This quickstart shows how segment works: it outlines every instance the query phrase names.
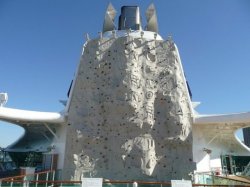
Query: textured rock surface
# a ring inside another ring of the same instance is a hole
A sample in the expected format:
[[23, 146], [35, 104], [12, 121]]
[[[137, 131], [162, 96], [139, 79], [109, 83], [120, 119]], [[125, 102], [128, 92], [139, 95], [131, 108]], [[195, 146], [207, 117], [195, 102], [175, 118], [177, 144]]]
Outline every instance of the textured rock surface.
[[81, 60], [69, 110], [65, 162], [63, 174], [65, 179], [69, 178], [78, 180], [82, 176], [102, 177], [108, 179], [131, 180], [164, 180], [188, 178], [188, 173], [194, 170], [194, 164], [192, 160], [192, 137], [191, 130], [192, 120], [185, 80], [181, 68], [178, 51], [173, 42], [169, 41], [157, 41], [126, 36], [126, 37], [90, 40], [86, 45]]

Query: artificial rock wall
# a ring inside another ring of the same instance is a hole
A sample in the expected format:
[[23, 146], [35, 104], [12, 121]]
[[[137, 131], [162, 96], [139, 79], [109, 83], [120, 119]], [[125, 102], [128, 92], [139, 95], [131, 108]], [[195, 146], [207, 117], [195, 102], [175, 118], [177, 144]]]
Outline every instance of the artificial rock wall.
[[141, 38], [134, 38], [130, 36], [116, 38], [102, 38], [88, 41], [85, 46], [78, 71], [69, 110], [68, 119], [65, 163], [63, 173], [64, 179], [70, 179], [78, 180], [82, 177], [102, 177], [106, 179], [121, 180], [152, 180], [150, 181], [189, 178], [188, 173], [194, 170], [192, 151], [192, 121], [186, 84], [181, 68], [178, 51], [173, 41], [158, 41]]

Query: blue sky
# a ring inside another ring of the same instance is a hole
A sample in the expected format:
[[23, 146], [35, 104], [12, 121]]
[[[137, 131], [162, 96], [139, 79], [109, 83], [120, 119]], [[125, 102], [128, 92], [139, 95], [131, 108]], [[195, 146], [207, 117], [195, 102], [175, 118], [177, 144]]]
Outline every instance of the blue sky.
[[[150, 3], [154, 1], [157, 11], [160, 35], [164, 38], [171, 34], [178, 46], [186, 75], [193, 93], [193, 100], [203, 102], [198, 108], [198, 112], [208, 114], [241, 112], [250, 111], [250, 87], [249, 83], [250, 69], [250, 0], [188, 0], [157, 1], [139, 0], [130, 1], [120, 0], [36, 0], [0, 0], [0, 92], [7, 92], [10, 97], [6, 107], [43, 111], [61, 111], [63, 107], [58, 100], [67, 98], [66, 94], [80, 58], [85, 33], [89, 33], [91, 38], [95, 38], [102, 29], [103, 19], [108, 3], [111, 2], [117, 10], [119, 15], [120, 7], [124, 5], [140, 5], [141, 13], [145, 26], [145, 10]], [[5, 146], [17, 139], [23, 131], [16, 126], [0, 122], [0, 146]]]

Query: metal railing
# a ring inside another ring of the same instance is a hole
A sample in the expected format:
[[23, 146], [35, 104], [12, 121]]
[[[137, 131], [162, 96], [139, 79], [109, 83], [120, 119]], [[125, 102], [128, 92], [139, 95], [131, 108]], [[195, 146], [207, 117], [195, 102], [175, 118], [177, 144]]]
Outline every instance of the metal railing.
[[[4, 178], [0, 178], [0, 187], [11, 186], [21, 186], [25, 187], [26, 186], [30, 186], [27, 184], [31, 183], [36, 184], [33, 186], [38, 187], [39, 185], [39, 181], [53, 181], [60, 180], [61, 178], [61, 170], [46, 170], [48, 171], [38, 172], [38, 173], [22, 175], [10, 177]], [[47, 187], [48, 185], [46, 184], [45, 186]], [[22, 182], [22, 186], [21, 184]]]
[[[12, 180], [8, 181], [2, 181], [0, 184], [1, 187], [18, 187], [16, 186], [25, 187], [73, 187], [81, 187], [82, 185], [82, 181], [27, 181], [19, 180], [21, 181], [13, 180], [15, 181]], [[133, 187], [133, 185], [134, 181], [104, 181], [103, 183], [103, 187]], [[171, 182], [153, 182], [135, 181], [138, 185], [138, 187], [171, 187]], [[231, 186], [238, 187], [243, 187], [250, 186], [250, 185], [224, 185], [198, 184], [192, 184], [192, 186], [201, 187], [233, 187]]]
[[207, 173], [202, 174], [196, 173], [194, 177], [195, 179], [195, 183], [205, 184], [216, 185], [227, 185], [232, 186], [239, 185], [250, 186], [250, 181], [245, 179], [246, 180], [239, 180], [223, 176], [219, 176], [212, 174], [205, 174]]
[[[61, 170], [48, 170], [50, 171], [45, 171], [33, 174], [26, 175], [22, 175], [14, 177], [4, 178], [0, 179], [0, 187], [56, 187], [82, 187], [82, 181], [69, 181], [61, 180]], [[212, 175], [208, 175], [206, 176], [203, 174], [205, 180], [201, 181], [203, 184], [197, 183], [199, 184], [192, 184], [192, 186], [205, 187], [209, 186], [212, 187], [227, 187], [231, 186], [238, 187], [244, 187], [248, 186], [250, 187], [250, 183], [240, 181], [221, 177]], [[136, 182], [138, 185], [138, 187], [171, 187], [171, 182], [156, 182], [134, 181], [121, 181], [103, 180], [103, 187], [133, 187], [133, 183]], [[208, 184], [208, 181], [212, 182], [212, 184]]]

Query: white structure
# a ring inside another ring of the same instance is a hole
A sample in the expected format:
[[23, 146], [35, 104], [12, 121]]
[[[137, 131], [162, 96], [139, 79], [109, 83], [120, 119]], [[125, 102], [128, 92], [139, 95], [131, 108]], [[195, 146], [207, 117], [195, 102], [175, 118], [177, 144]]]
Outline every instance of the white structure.
[[58, 167], [64, 170], [64, 178], [80, 179], [80, 177], [93, 176], [116, 179], [166, 180], [188, 178], [189, 172], [195, 170], [194, 163], [196, 163], [197, 172], [221, 171], [221, 165], [220, 156], [226, 154], [243, 155], [249, 155], [249, 149], [234, 135], [238, 129], [250, 126], [250, 113], [223, 115], [201, 115], [196, 113], [194, 109], [196, 102], [192, 104], [177, 47], [171, 39], [164, 41], [157, 32], [158, 28], [156, 13], [153, 4], [146, 11], [147, 21], [146, 31], [141, 30], [138, 7], [130, 7], [134, 12], [135, 19], [125, 19], [127, 10], [124, 6], [118, 31], [114, 30], [114, 20], [116, 12], [110, 4], [105, 15], [103, 31], [97, 39], [89, 40], [85, 43], [81, 60], [76, 73], [65, 109], [63, 113], [56, 113], [29, 111], [0, 107], [0, 119], [12, 123], [22, 126], [25, 130], [25, 134], [18, 141], [7, 148], [8, 151], [18, 152], [29, 151], [45, 152], [53, 145], [54, 152], [59, 154]]
[[222, 172], [220, 156], [223, 155], [249, 156], [250, 149], [243, 143], [241, 141], [236, 135], [236, 130], [250, 126], [250, 112], [246, 112], [248, 113], [244, 113], [221, 115], [200, 115], [196, 114], [194, 117], [193, 132], [193, 141], [194, 160], [197, 164], [197, 171], [201, 171], [205, 172], [210, 171], [217, 171]]

